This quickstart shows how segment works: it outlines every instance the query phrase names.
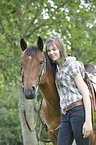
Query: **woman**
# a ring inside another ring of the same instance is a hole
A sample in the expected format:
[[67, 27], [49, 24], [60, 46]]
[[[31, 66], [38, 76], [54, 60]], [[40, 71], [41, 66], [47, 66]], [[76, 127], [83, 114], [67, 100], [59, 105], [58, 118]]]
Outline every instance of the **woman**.
[[60, 97], [61, 115], [61, 123], [59, 131], [57, 145], [72, 145], [73, 140], [75, 139], [77, 145], [90, 145], [90, 137], [89, 137], [92, 131], [91, 109], [91, 104], [89, 91], [87, 87], [87, 86], [83, 80], [84, 74], [84, 68], [82, 63], [78, 61], [77, 62], [75, 57], [73, 57], [67, 56], [66, 49], [62, 40], [58, 38], [51, 38], [47, 40], [46, 45], [46, 52], [52, 61], [57, 63], [57, 68], [55, 80], [58, 92]]

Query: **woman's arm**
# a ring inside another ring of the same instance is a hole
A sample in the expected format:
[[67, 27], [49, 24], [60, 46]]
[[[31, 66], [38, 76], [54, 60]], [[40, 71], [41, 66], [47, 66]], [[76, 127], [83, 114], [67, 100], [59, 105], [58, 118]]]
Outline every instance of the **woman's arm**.
[[92, 126], [91, 111], [91, 102], [89, 94], [89, 91], [87, 86], [82, 77], [80, 71], [75, 77], [75, 81], [78, 88], [83, 97], [83, 99], [85, 110], [85, 122], [83, 126], [83, 130], [84, 138], [88, 137], [92, 131]]

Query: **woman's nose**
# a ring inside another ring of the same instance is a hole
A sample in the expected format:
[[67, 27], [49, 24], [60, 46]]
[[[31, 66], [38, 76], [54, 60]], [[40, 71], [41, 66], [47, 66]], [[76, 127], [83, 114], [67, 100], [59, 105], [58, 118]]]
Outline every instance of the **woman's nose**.
[[53, 54], [53, 50], [50, 50], [50, 54]]

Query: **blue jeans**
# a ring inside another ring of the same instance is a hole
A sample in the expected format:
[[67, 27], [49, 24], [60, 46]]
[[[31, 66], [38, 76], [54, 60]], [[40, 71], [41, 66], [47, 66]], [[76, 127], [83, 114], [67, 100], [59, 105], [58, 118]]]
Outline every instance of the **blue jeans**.
[[69, 110], [65, 115], [62, 112], [61, 117], [61, 123], [58, 136], [57, 145], [72, 145], [74, 138], [76, 143], [78, 145], [90, 145], [90, 137], [84, 138], [83, 139], [82, 131], [84, 122], [85, 116], [84, 106], [82, 105]]

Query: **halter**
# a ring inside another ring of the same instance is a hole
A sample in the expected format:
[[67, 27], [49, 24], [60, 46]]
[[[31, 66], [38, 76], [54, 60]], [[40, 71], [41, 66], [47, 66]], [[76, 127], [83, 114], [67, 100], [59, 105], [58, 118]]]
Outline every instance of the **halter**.
[[24, 87], [24, 67], [22, 62], [20, 62], [21, 67], [20, 72], [21, 77], [21, 81]]
[[[45, 76], [46, 63], [46, 58], [44, 58], [43, 63], [43, 65], [40, 76], [39, 75], [39, 79], [36, 85], [36, 98], [35, 103], [36, 101], [36, 106], [38, 106], [37, 97], [37, 93], [39, 85], [42, 83], [42, 78], [44, 74]], [[42, 97], [42, 99], [43, 99], [43, 98]], [[42, 100], [41, 101], [42, 103]]]
[[[43, 98], [42, 97], [40, 105], [38, 109], [36, 109], [38, 116], [37, 114], [37, 118], [33, 129], [31, 129], [27, 120], [26, 113], [25, 109], [23, 110], [25, 122], [26, 122], [27, 126], [31, 133], [32, 132], [35, 130], [37, 123], [38, 119], [38, 117], [43, 125], [44, 125], [44, 124], [40, 116], [40, 112]], [[39, 79], [36, 85], [36, 105], [37, 103], [37, 94], [38, 86], [41, 84], [43, 75], [45, 75], [46, 63], [46, 58], [44, 58], [43, 63], [43, 65], [40, 76], [39, 75]], [[21, 81], [24, 87], [24, 67], [22, 62], [20, 62], [21, 65], [20, 74], [22, 74], [21, 77]], [[49, 142], [49, 141], [48, 140], [48, 142]]]
[[[46, 58], [44, 58], [43, 63], [43, 65], [40, 76], [39, 75], [39, 80], [37, 82], [36, 86], [36, 90], [37, 90], [39, 85], [41, 84], [43, 75], [45, 75], [46, 63]], [[20, 74], [23, 74], [21, 76], [21, 81], [24, 87], [24, 68], [24, 67], [22, 62], [20, 62], [21, 65]], [[23, 73], [22, 73], [22, 72], [23, 72]]]
[[41, 84], [43, 75], [45, 75], [46, 62], [46, 58], [44, 58], [43, 65], [43, 67], [41, 73], [39, 77], [39, 79], [36, 85], [37, 88], [40, 84]]
[[[36, 97], [35, 103], [36, 101], [36, 106], [38, 106], [37, 97], [37, 93], [39, 85], [42, 83], [42, 78], [44, 74], [45, 76], [46, 63], [46, 58], [44, 56], [43, 65], [40, 76], [39, 75], [39, 80], [37, 81], [36, 88], [36, 92], [35, 97], [36, 95], [35, 99]], [[24, 89], [24, 67], [22, 62], [20, 62], [21, 65], [20, 74], [22, 74], [21, 77], [21, 81], [23, 85], [22, 90], [23, 93]], [[42, 103], [42, 100], [41, 101]]]

